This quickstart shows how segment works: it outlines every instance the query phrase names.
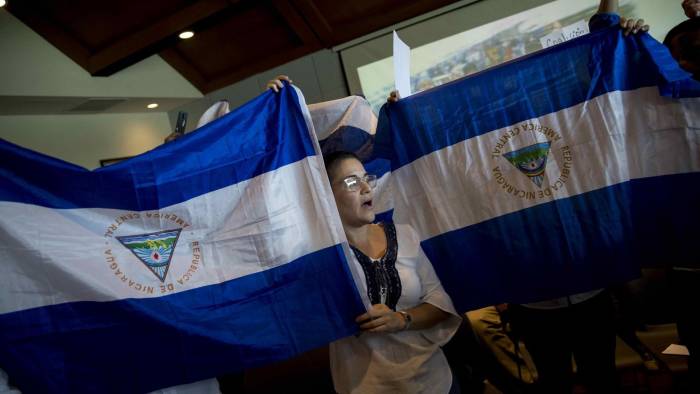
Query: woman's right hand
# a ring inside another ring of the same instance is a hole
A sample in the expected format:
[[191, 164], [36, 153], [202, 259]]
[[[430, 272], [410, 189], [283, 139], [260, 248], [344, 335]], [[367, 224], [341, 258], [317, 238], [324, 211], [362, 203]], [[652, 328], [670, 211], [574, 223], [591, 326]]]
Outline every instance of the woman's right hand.
[[284, 86], [284, 85], [282, 81], [286, 81], [291, 84], [293, 82], [288, 76], [284, 75], [280, 75], [269, 81], [268, 82], [266, 86], [266, 90], [272, 90], [276, 93], [278, 93]]
[[625, 36], [632, 34], [636, 34], [640, 32], [647, 32], [650, 26], [645, 24], [643, 19], [627, 19], [621, 16], [620, 21], [620, 25], [622, 29]]
[[406, 320], [401, 313], [394, 311], [384, 304], [375, 304], [369, 309], [367, 313], [363, 314], [356, 318], [356, 322], [360, 324], [360, 328], [364, 331], [371, 332], [395, 332], [402, 331], [406, 326]]

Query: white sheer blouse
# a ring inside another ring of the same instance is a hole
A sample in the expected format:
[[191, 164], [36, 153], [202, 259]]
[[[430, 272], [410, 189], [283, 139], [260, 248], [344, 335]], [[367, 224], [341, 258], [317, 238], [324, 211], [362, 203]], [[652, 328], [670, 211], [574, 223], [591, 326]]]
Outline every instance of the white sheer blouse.
[[[335, 390], [340, 393], [448, 393], [452, 383], [452, 375], [446, 359], [440, 347], [453, 336], [460, 324], [461, 319], [455, 310], [451, 300], [444, 290], [431, 264], [421, 249], [417, 235], [409, 225], [396, 225], [398, 251], [395, 265], [401, 281], [401, 294], [395, 310], [409, 309], [423, 303], [428, 303], [452, 315], [448, 318], [430, 329], [404, 331], [395, 333], [365, 333], [340, 339], [330, 345], [330, 361]], [[366, 282], [358, 285], [358, 289], [367, 289]], [[368, 303], [368, 294], [361, 294], [364, 300]], [[352, 264], [360, 264], [353, 256]]]

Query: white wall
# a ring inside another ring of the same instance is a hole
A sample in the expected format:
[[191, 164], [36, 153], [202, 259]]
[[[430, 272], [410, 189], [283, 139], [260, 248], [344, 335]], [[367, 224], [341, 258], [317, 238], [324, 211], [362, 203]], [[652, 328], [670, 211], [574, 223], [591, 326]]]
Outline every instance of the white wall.
[[633, 18], [642, 18], [650, 25], [650, 29], [649, 33], [661, 43], [665, 37], [667, 32], [676, 25], [687, 19], [683, 11], [680, 0], [623, 0], [622, 3], [627, 3], [635, 5], [634, 15], [626, 16]]
[[0, 137], [15, 144], [91, 169], [99, 167], [99, 160], [140, 154], [163, 143], [163, 139], [171, 132], [167, 113], [154, 113], [152, 114], [115, 114], [93, 115], [64, 115], [0, 116]]

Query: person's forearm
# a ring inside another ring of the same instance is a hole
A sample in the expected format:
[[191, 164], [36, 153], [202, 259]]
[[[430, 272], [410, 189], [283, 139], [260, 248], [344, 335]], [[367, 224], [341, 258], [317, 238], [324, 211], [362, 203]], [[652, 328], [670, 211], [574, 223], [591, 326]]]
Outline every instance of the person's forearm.
[[450, 314], [428, 303], [423, 303], [415, 307], [405, 310], [411, 317], [412, 321], [408, 329], [411, 330], [417, 330], [430, 328], [448, 318]]
[[598, 13], [610, 13], [617, 14], [619, 10], [618, 1], [619, 0], [601, 0], [600, 3], [598, 10]]

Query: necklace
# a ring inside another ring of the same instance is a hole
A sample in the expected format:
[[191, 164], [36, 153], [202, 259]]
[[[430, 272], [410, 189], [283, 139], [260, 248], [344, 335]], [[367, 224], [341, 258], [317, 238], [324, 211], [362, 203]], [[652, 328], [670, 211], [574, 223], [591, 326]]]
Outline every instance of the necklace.
[[378, 259], [371, 258], [358, 249], [351, 245], [353, 251], [364, 272], [367, 286], [367, 292], [369, 299], [372, 304], [384, 304], [394, 310], [401, 294], [401, 281], [396, 267], [396, 263], [398, 247], [395, 228], [393, 223], [385, 223], [383, 227], [387, 240], [387, 247], [386, 251], [382, 257]]

